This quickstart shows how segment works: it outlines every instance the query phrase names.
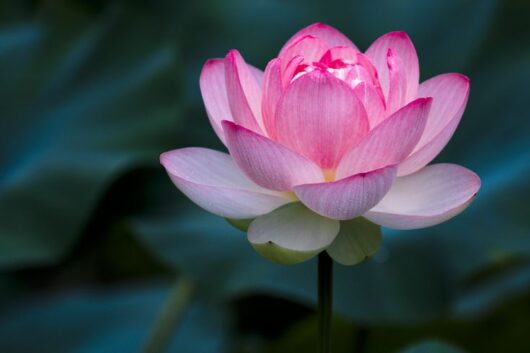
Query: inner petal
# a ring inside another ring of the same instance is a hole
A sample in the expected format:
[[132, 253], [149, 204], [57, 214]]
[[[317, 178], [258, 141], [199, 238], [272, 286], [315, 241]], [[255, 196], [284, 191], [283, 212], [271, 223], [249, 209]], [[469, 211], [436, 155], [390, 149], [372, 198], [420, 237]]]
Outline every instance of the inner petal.
[[[323, 55], [320, 61], [314, 62], [300, 61], [297, 67], [291, 70], [287, 75], [291, 77], [290, 81], [291, 83], [303, 76], [317, 69], [325, 71], [344, 82], [354, 89], [361, 83], [365, 86], [370, 86], [371, 89], [379, 95], [384, 104], [385, 99], [377, 75], [377, 71], [366, 57], [359, 53], [352, 54], [347, 51], [342, 58], [336, 58], [336, 56], [342, 54], [341, 47], [331, 49]], [[335, 51], [332, 49], [338, 49]]]
[[369, 126], [365, 110], [361, 102], [357, 97], [350, 85], [318, 65], [310, 65], [303, 67], [293, 76], [291, 84], [287, 88], [278, 105], [275, 117], [275, 138], [280, 142], [292, 148], [315, 162], [323, 169], [331, 169], [335, 168], [343, 154], [354, 144], [367, 133]]

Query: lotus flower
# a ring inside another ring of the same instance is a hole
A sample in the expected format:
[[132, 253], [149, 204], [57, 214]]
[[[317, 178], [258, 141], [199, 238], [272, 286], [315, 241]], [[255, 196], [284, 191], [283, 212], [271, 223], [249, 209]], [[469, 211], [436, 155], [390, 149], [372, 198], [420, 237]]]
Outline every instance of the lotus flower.
[[183, 148], [162, 154], [161, 161], [174, 184], [195, 203], [210, 212], [226, 218], [252, 220], [248, 229], [248, 240], [263, 254], [273, 250], [272, 258], [281, 259], [284, 254], [297, 254], [291, 262], [303, 261], [331, 246], [345, 221], [361, 217], [381, 226], [398, 229], [411, 229], [432, 226], [454, 217], [469, 205], [480, 187], [480, 179], [473, 172], [454, 164], [427, 164], [439, 154], [454, 133], [467, 104], [470, 82], [464, 75], [453, 73], [436, 76], [420, 84], [417, 54], [409, 37], [403, 32], [388, 33], [380, 37], [363, 53], [344, 35], [332, 27], [317, 23], [301, 30], [288, 40], [276, 57], [270, 61], [263, 72], [247, 63], [237, 50], [230, 50], [224, 59], [211, 59], [204, 64], [200, 79], [200, 89], [211, 125], [230, 154], [203, 148]]

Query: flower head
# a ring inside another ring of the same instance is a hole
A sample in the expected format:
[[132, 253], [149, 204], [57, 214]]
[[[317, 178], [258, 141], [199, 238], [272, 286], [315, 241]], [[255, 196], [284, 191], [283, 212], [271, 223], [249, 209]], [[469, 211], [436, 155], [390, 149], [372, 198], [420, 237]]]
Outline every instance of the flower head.
[[417, 54], [409, 37], [404, 32], [393, 32], [381, 36], [363, 53], [342, 33], [324, 24], [314, 24], [296, 33], [267, 65], [264, 72], [246, 63], [237, 50], [230, 50], [224, 59], [210, 59], [205, 64], [199, 82], [207, 113], [214, 130], [228, 149], [229, 154], [201, 148], [184, 148], [162, 154], [161, 161], [176, 186], [198, 205], [215, 214], [232, 219], [253, 219], [248, 230], [248, 239], [262, 254], [279, 261], [296, 262], [304, 260], [340, 241], [342, 224], [362, 216], [376, 224], [391, 228], [408, 229], [428, 227], [452, 218], [468, 206], [480, 187], [480, 179], [473, 172], [453, 164], [427, 165], [445, 146], [453, 134], [465, 109], [469, 92], [469, 79], [461, 74], [442, 74], [420, 84]]

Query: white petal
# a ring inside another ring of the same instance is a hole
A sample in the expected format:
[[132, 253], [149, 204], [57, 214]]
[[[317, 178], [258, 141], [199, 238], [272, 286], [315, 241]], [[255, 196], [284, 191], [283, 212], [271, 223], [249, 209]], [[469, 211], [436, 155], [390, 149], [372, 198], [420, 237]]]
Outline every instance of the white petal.
[[269, 212], [293, 200], [283, 193], [276, 192], [262, 188], [251, 181], [237, 168], [230, 156], [224, 153], [203, 148], [184, 148], [167, 152], [161, 155], [160, 159], [174, 184], [187, 196], [198, 205], [208, 211], [223, 217], [238, 219], [252, 218]]
[[475, 173], [461, 166], [450, 164], [435, 164], [426, 167], [416, 173], [396, 179], [392, 187], [380, 203], [370, 210], [363, 216], [373, 222], [386, 227], [397, 229], [413, 229], [429, 227], [443, 222], [455, 216], [461, 212], [470, 204], [480, 187], [480, 179]]
[[266, 215], [256, 218], [251, 224], [248, 231], [248, 239], [253, 245], [268, 244], [272, 243], [282, 248], [294, 251], [305, 252], [312, 252], [316, 253], [324, 249], [333, 242], [339, 230], [339, 222], [326, 218], [314, 213], [306, 208], [300, 203], [292, 203], [276, 210]]

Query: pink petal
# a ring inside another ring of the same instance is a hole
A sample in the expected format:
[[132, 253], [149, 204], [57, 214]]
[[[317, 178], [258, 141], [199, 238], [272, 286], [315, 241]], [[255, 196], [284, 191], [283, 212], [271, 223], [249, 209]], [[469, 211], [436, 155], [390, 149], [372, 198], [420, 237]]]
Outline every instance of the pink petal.
[[297, 41], [304, 36], [311, 35], [320, 39], [327, 43], [328, 47], [339, 46], [346, 46], [351, 47], [359, 51], [357, 48], [346, 36], [336, 29], [332, 27], [325, 24], [320, 23], [316, 23], [304, 28], [291, 37], [285, 44], [279, 53], [281, 54], [291, 45]]
[[371, 61], [367, 56], [361, 53], [358, 53], [356, 59], [358, 64], [362, 65], [368, 72], [371, 78], [372, 78], [372, 82], [371, 83], [376, 87], [378, 91], [384, 99], [384, 95], [381, 89], [378, 72], [377, 73], [377, 69]]
[[249, 67], [237, 50], [230, 50], [225, 59], [225, 74], [228, 100], [233, 120], [239, 124], [255, 131], [262, 131], [261, 101], [262, 95], [261, 86], [256, 78], [257, 74], [254, 70]]
[[201, 148], [184, 148], [163, 153], [160, 158], [161, 163], [165, 168], [174, 184], [195, 203], [206, 210], [219, 216], [238, 219], [252, 218], [269, 212], [293, 200], [281, 193], [265, 189], [255, 184], [244, 176], [227, 154], [212, 150]]
[[461, 166], [450, 164], [437, 164], [426, 167], [414, 174], [398, 178], [388, 193], [379, 204], [363, 215], [373, 222], [386, 227], [397, 229], [413, 229], [429, 227], [443, 222], [455, 216], [464, 210], [471, 202], [478, 191], [481, 183], [479, 177], [471, 171]]
[[328, 48], [327, 43], [320, 39], [314, 36], [308, 35], [300, 38], [295, 42], [293, 43], [282, 52], [280, 53], [279, 58], [281, 60], [281, 64], [282, 72], [287, 68], [287, 66], [294, 58], [298, 56], [303, 58], [303, 63], [307, 64], [311, 64], [314, 62], [318, 62]]
[[405, 101], [409, 101], [415, 98], [417, 92], [419, 80], [419, 68], [417, 55], [413, 43], [405, 32], [390, 32], [378, 38], [368, 49], [365, 53], [371, 60], [377, 69], [382, 89], [386, 97], [388, 98], [390, 76], [387, 62], [388, 49], [391, 48], [395, 55], [400, 58], [404, 69], [407, 85], [405, 97]]
[[325, 181], [323, 175], [320, 169], [315, 163], [282, 145], [276, 142], [226, 120], [223, 125], [230, 153], [236, 163], [247, 176], [258, 184], [269, 189], [285, 191], [290, 191], [293, 185]]
[[[300, 57], [299, 55], [294, 57], [289, 61], [285, 67], [282, 72], [282, 88], [285, 89], [291, 82], [297, 69], [298, 69], [300, 65], [302, 65], [305, 59], [301, 56]], [[281, 65], [282, 68], [285, 65]]]
[[274, 117], [277, 103], [279, 100], [283, 91], [282, 76], [280, 60], [276, 58], [269, 62], [265, 70], [263, 82], [263, 98], [262, 103], [263, 123], [268, 135], [274, 138]]
[[264, 72], [258, 68], [255, 67], [249, 64], [247, 64], [247, 65], [256, 81], [257, 82], [259, 87], [262, 87], [263, 81]]
[[396, 165], [405, 159], [413, 149], [419, 140], [424, 130], [432, 100], [431, 98], [420, 98], [410, 103], [389, 117], [366, 135], [361, 142], [356, 145], [347, 152], [339, 163], [336, 173], [337, 178], [343, 178], [348, 176], [381, 168], [390, 165]]
[[312, 184], [299, 185], [294, 187], [294, 191], [302, 203], [315, 212], [329, 218], [341, 220], [352, 219], [361, 215], [374, 206], [380, 201], [390, 188], [395, 178], [397, 167], [390, 166], [367, 173], [357, 174], [337, 181]]
[[418, 96], [425, 97], [433, 97], [433, 102], [424, 132], [419, 142], [411, 154], [399, 167], [398, 175], [406, 175], [414, 172], [422, 168], [435, 158], [446, 145], [452, 136], [458, 125], [465, 109], [469, 94], [470, 83], [468, 78], [463, 75], [451, 73], [452, 74], [443, 74], [430, 79], [421, 84], [418, 91]]
[[210, 123], [217, 135], [224, 144], [225, 142], [224, 133], [222, 129], [221, 122], [223, 120], [233, 121], [228, 100], [225, 77], [224, 59], [209, 59], [204, 65], [200, 77], [200, 89]]
[[365, 109], [353, 91], [346, 83], [323, 71], [317, 69], [298, 78], [287, 88], [277, 107], [275, 119], [276, 137], [281, 142], [317, 163], [321, 168], [331, 168], [335, 167], [344, 153], [365, 135], [369, 127]]
[[407, 103], [407, 79], [404, 64], [398, 55], [396, 55], [390, 47], [387, 56], [387, 62], [389, 77], [389, 89], [386, 104], [387, 109], [386, 114], [391, 114]]
[[357, 49], [350, 46], [337, 46], [339, 47], [334, 47], [327, 50], [320, 60], [323, 64], [328, 65], [334, 61], [339, 59], [350, 62], [355, 63], [357, 62], [357, 55], [359, 52]]
[[370, 128], [374, 128], [381, 122], [385, 119], [386, 115], [386, 109], [384, 100], [382, 96], [378, 93], [376, 88], [372, 85], [365, 82], [361, 82], [353, 88], [356, 95], [360, 100], [365, 108], [369, 122]]

